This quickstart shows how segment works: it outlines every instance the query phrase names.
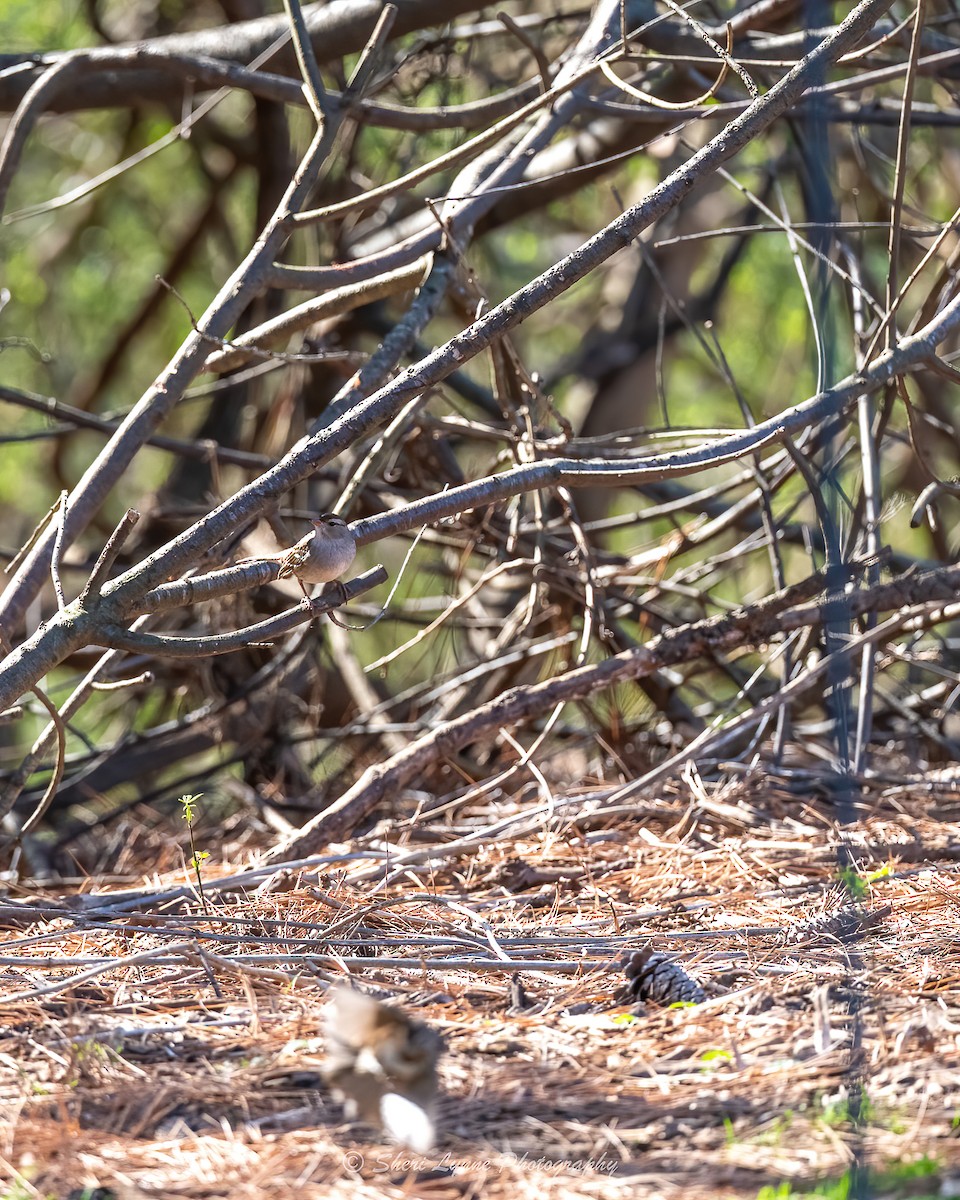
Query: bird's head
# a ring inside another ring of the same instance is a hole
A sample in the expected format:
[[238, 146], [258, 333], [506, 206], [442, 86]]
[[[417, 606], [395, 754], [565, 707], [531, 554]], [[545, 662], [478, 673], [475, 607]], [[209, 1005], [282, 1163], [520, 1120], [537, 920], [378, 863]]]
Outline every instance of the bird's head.
[[324, 529], [334, 529], [347, 528], [347, 522], [338, 515], [330, 513], [324, 513], [311, 522], [315, 529], [319, 530]]

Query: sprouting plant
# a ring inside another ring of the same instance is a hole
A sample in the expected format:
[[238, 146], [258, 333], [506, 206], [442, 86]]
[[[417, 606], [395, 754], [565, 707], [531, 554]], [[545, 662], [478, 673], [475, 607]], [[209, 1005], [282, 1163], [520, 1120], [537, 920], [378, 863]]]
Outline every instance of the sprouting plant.
[[700, 1056], [701, 1066], [701, 1070], [706, 1071], [720, 1068], [733, 1061], [733, 1056], [729, 1051], [714, 1048], [704, 1051]]
[[208, 851], [198, 851], [195, 839], [193, 825], [195, 814], [195, 808], [202, 796], [201, 792], [195, 795], [183, 795], [180, 799], [184, 820], [187, 826], [192, 854], [189, 865], [195, 872], [201, 904], [206, 907], [202, 878], [202, 863], [210, 856]]
[[631, 1025], [639, 1022], [639, 1018], [635, 1015], [628, 1012], [614, 1014], [610, 1019], [612, 1024], [620, 1026]]
[[867, 883], [853, 864], [848, 864], [839, 870], [838, 877], [845, 887], [849, 897], [856, 902], [866, 899], [869, 891]]
[[791, 1184], [787, 1181], [782, 1181], [776, 1185], [765, 1185], [758, 1191], [757, 1200], [790, 1200], [792, 1192]]

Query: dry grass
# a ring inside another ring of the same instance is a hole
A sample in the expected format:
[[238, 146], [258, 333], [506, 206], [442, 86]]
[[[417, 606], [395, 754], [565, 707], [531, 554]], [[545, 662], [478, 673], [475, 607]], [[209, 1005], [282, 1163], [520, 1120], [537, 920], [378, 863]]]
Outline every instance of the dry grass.
[[[866, 1160], [877, 1173], [872, 1194], [957, 1195], [960, 1172], [960, 959], [957, 949], [960, 802], [955, 791], [896, 788], [864, 795], [858, 825], [841, 832], [829, 804], [785, 793], [759, 778], [714, 790], [694, 781], [612, 814], [567, 807], [519, 832], [449, 853], [442, 819], [413, 825], [404, 849], [426, 852], [408, 867], [368, 836], [365, 856], [321, 863], [257, 891], [257, 878], [219, 887], [217, 881], [250, 861], [206, 865], [206, 907], [188, 890], [169, 838], [140, 847], [160, 873], [146, 878], [131, 862], [125, 886], [144, 893], [126, 912], [104, 909], [122, 882], [90, 880], [61, 917], [25, 912], [17, 929], [7, 905], [0, 967], [5, 1004], [0, 1043], [0, 1171], [14, 1196], [69, 1197], [97, 1184], [122, 1197], [490, 1196], [494, 1197], [749, 1196], [785, 1180], [799, 1190]], [[398, 996], [444, 1033], [442, 1144], [428, 1160], [385, 1145], [365, 1127], [349, 1125], [313, 1075], [324, 1054], [319, 1034], [325, 982], [347, 969], [369, 987]], [[623, 949], [650, 944], [675, 955], [707, 988], [707, 1002], [623, 1019], [616, 960]], [[836, 864], [842, 841], [854, 850], [863, 908], [878, 915], [860, 939], [839, 940], [825, 924], [787, 933], [848, 903]], [[516, 959], [531, 1008], [510, 1010], [512, 964]], [[62, 902], [63, 887], [23, 899], [34, 906]], [[911, 1182], [906, 1167], [926, 1157], [930, 1174]]]

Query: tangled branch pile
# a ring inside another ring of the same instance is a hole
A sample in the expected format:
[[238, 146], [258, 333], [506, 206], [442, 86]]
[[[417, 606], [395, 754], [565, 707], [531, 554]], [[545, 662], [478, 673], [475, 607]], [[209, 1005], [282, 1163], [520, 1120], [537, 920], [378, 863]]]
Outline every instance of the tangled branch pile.
[[[9, 839], [40, 873], [74, 859], [95, 870], [131, 836], [125, 813], [202, 790], [280, 864], [346, 838], [383, 812], [457, 814], [501, 797], [574, 804], [584, 782], [613, 806], [693, 760], [701, 776], [750, 769], [819, 781], [847, 805], [877, 758], [906, 776], [954, 754], [956, 542], [957, 415], [949, 401], [958, 344], [956, 146], [960, 29], [951, 5], [862, 0], [840, 25], [808, 28], [795, 0], [695, 6], [602, 0], [591, 14], [562, 3], [516, 5], [495, 16], [458, 0], [359, 1], [256, 16], [257, 4], [212, 4], [168, 29], [160, 6], [93, 6], [66, 40], [82, 49], [3, 56], [0, 104], [10, 117], [0, 159], [0, 196], [8, 222], [4, 357], [6, 586], [0, 601], [0, 708], [7, 710], [0, 803]], [[292, 544], [320, 510], [347, 518], [360, 546], [346, 629], [315, 619], [343, 596], [311, 602], [264, 557]]]

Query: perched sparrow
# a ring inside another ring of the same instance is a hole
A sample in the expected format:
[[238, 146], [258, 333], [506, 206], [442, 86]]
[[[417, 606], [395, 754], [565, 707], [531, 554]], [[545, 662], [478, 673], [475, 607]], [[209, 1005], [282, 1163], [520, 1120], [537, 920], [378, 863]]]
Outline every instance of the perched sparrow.
[[444, 1045], [438, 1033], [397, 1010], [361, 993], [340, 986], [334, 990], [327, 1011], [326, 1028], [328, 1056], [323, 1070], [328, 1083], [342, 1095], [348, 1116], [382, 1127], [390, 1136], [420, 1153], [427, 1153], [436, 1141], [432, 1109], [437, 1087], [436, 1066]]
[[271, 555], [262, 555], [257, 558], [278, 561], [279, 567], [278, 578], [294, 577], [304, 584], [318, 584], [336, 580], [343, 575], [355, 558], [356, 550], [356, 539], [344, 520], [335, 514], [325, 513], [312, 522], [313, 530], [288, 550]]

